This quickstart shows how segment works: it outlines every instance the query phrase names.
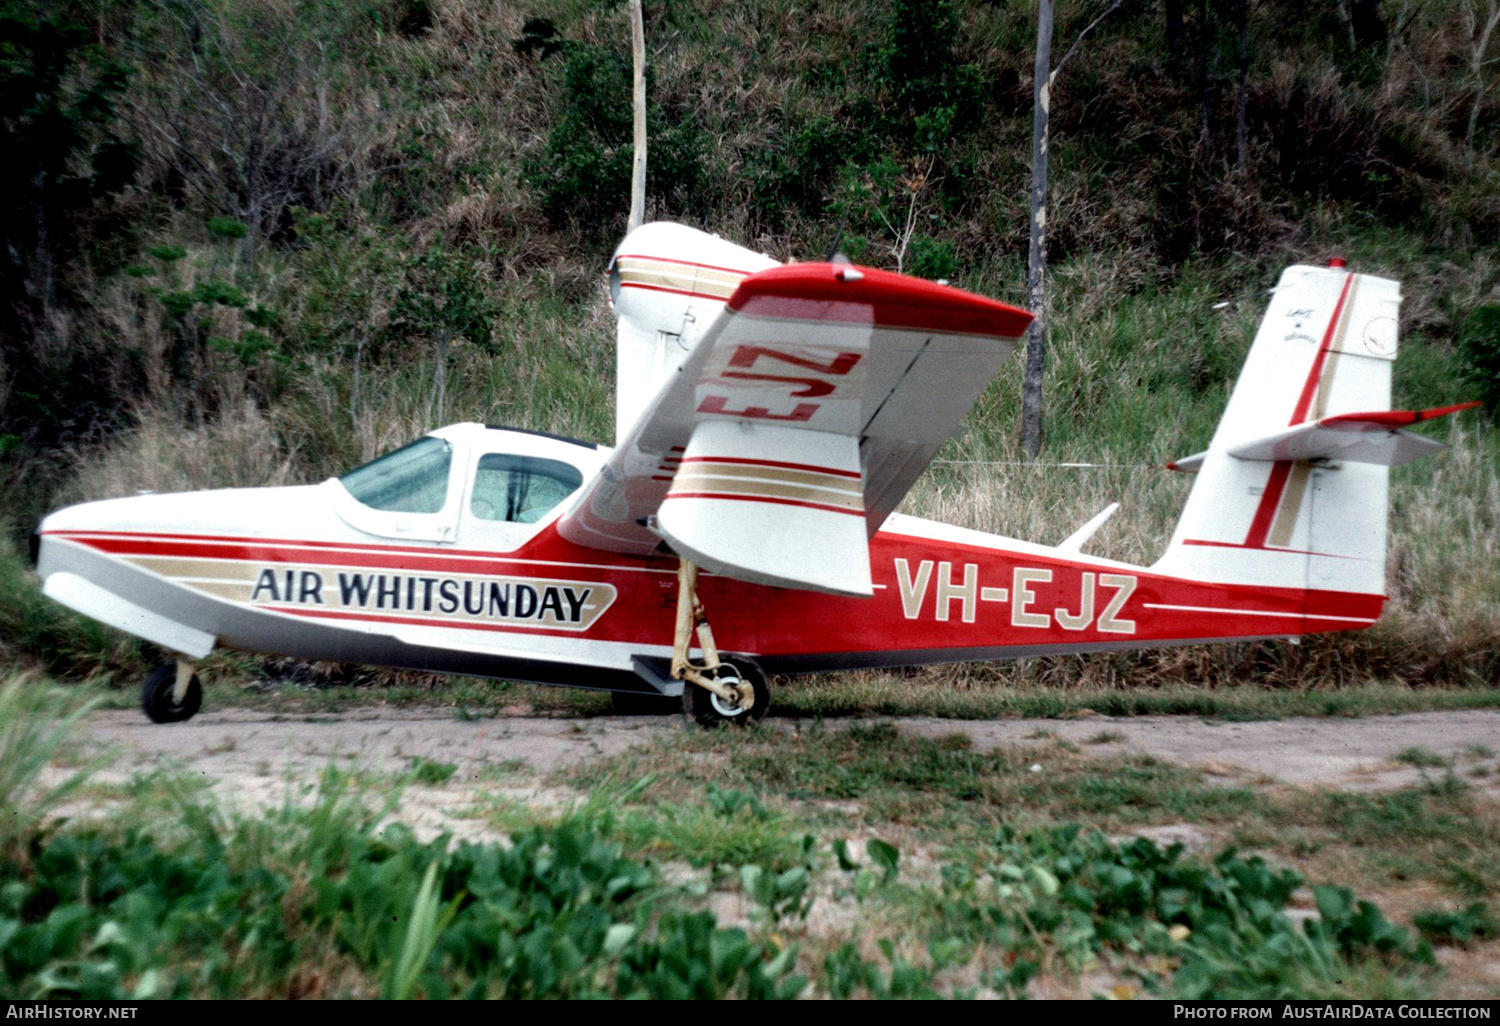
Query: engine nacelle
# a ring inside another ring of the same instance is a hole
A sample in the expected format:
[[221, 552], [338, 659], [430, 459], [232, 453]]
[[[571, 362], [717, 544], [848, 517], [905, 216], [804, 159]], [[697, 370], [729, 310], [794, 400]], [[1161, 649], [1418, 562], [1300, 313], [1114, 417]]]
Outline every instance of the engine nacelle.
[[695, 229], [671, 222], [652, 222], [637, 229], [625, 238], [611, 260], [609, 271], [610, 290], [617, 323], [617, 397], [616, 444], [621, 443], [647, 407], [716, 318], [742, 279], [750, 274], [780, 265], [776, 260]]

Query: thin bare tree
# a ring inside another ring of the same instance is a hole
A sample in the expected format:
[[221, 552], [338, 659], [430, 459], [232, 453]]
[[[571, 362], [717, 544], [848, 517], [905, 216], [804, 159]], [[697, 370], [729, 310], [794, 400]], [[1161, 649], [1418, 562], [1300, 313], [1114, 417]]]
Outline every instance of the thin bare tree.
[[1048, 173], [1048, 131], [1052, 88], [1058, 76], [1089, 33], [1127, 0], [1116, 0], [1084, 28], [1055, 67], [1050, 64], [1053, 33], [1053, 0], [1038, 0], [1038, 25], [1034, 72], [1034, 106], [1031, 185], [1030, 194], [1030, 238], [1026, 286], [1028, 306], [1034, 317], [1027, 334], [1022, 400], [1022, 446], [1027, 456], [1033, 458], [1039, 453], [1042, 439], [1042, 384], [1046, 347], [1045, 287], [1046, 259], [1046, 231], [1049, 184]]
[[316, 10], [264, 6], [238, 9], [223, 0], [150, 0], [151, 15], [153, 60], [142, 59], [141, 87], [130, 94], [125, 113], [140, 133], [150, 169], [192, 191], [208, 210], [229, 214], [249, 228], [242, 241], [246, 266], [253, 264], [256, 243], [281, 228], [292, 205], [318, 207], [347, 186], [375, 133], [373, 122], [354, 109], [349, 97], [334, 95], [327, 35], [337, 29], [315, 17]]
[[1470, 70], [1473, 77], [1474, 98], [1468, 119], [1465, 142], [1465, 170], [1472, 172], [1474, 167], [1476, 131], [1487, 88], [1485, 67], [1500, 60], [1500, 56], [1487, 58], [1490, 43], [1500, 19], [1500, 0], [1485, 0], [1482, 11], [1478, 0], [1465, 0], [1463, 8], [1465, 29], [1468, 37], [1470, 54]]
[[627, 231], [632, 231], [643, 223], [647, 158], [646, 96], [645, 87], [645, 63], [646, 59], [643, 22], [642, 0], [629, 0], [633, 62], [633, 105], [634, 127], [631, 202]]

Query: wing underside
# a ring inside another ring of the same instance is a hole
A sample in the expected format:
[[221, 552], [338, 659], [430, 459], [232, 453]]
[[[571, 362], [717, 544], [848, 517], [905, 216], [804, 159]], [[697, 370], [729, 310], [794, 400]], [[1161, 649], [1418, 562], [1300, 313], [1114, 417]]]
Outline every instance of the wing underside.
[[746, 277], [616, 450], [602, 474], [558, 525], [563, 536], [590, 547], [645, 554], [666, 543], [710, 570], [759, 583], [870, 595], [867, 542], [957, 427], [1032, 320], [1024, 311], [932, 282], [850, 265], [800, 264], [772, 268]]

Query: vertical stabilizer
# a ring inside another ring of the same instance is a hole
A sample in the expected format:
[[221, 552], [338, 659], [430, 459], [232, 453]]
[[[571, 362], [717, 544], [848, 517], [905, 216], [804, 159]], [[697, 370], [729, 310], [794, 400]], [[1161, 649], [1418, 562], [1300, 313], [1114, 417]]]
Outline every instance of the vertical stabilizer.
[[1391, 366], [1397, 351], [1400, 291], [1398, 282], [1331, 267], [1294, 266], [1283, 272], [1209, 450], [1193, 461], [1199, 473], [1167, 552], [1155, 570], [1204, 581], [1373, 594], [1384, 593], [1388, 466], [1373, 463], [1326, 459], [1292, 460], [1248, 459], [1229, 451], [1288, 428], [1344, 414], [1390, 410]]

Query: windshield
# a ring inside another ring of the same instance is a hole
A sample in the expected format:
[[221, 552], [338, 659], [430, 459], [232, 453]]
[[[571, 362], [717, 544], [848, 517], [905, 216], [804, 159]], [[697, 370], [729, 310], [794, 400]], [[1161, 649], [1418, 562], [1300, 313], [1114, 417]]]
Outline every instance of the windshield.
[[452, 444], [438, 438], [424, 437], [343, 475], [339, 480], [348, 492], [361, 503], [376, 510], [415, 513], [437, 513], [445, 504], [452, 453]]

